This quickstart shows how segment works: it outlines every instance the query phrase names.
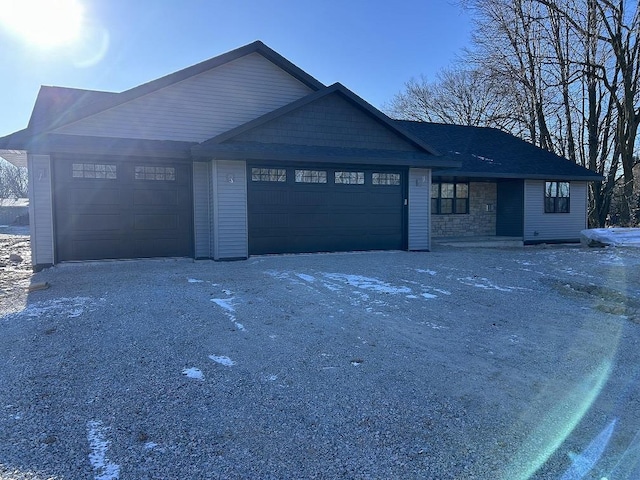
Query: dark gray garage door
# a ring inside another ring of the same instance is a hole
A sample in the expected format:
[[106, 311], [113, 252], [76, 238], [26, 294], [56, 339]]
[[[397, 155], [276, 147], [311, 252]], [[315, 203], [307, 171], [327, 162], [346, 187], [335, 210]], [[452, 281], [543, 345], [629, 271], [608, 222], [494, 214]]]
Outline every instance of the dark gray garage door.
[[55, 225], [57, 261], [118, 258], [130, 258], [180, 256], [192, 256], [191, 166], [187, 164], [131, 159], [124, 161], [75, 159], [54, 159], [55, 211]]
[[249, 254], [366, 250], [388, 250], [405, 248], [404, 208], [405, 172], [401, 170], [390, 170], [370, 168], [283, 167], [261, 164], [248, 166], [248, 208]]

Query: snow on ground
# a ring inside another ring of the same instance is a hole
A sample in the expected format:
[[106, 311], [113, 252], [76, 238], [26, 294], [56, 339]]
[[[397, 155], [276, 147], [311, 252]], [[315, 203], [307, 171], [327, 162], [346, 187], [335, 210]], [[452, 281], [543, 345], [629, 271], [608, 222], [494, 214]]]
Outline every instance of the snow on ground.
[[228, 357], [226, 356], [209, 355], [209, 359], [210, 359], [215, 362], [225, 366], [231, 367], [231, 366], [235, 365], [235, 362]]
[[[223, 309], [224, 313], [234, 324], [237, 329], [242, 331], [246, 330], [243, 324], [237, 322], [235, 308], [233, 304], [234, 298], [236, 297], [232, 296], [226, 299], [220, 298], [210, 299], [210, 301], [216, 304]], [[227, 295], [232, 295], [232, 291], [226, 289], [222, 291]]]
[[10, 315], [4, 318], [18, 318], [22, 317], [37, 318], [48, 315], [55, 316], [64, 316], [68, 318], [75, 318], [80, 316], [86, 311], [93, 311], [99, 306], [97, 302], [104, 302], [105, 298], [101, 298], [97, 301], [90, 297], [84, 297], [79, 296], [75, 297], [64, 297], [36, 302], [28, 306], [23, 310]]
[[581, 233], [583, 243], [587, 243], [594, 242], [602, 245], [622, 247], [640, 247], [640, 228], [599, 228], [597, 229], [590, 229], [582, 230]]
[[98, 421], [89, 421], [87, 424], [87, 438], [90, 446], [89, 461], [93, 468], [95, 475], [95, 480], [117, 480], [119, 477], [120, 469], [119, 465], [112, 463], [107, 457], [107, 453], [110, 442], [106, 437], [109, 428], [103, 426], [102, 422]]
[[324, 273], [321, 275], [331, 280], [347, 284], [363, 290], [368, 290], [376, 292], [392, 294], [407, 294], [411, 293], [411, 288], [404, 286], [395, 286], [375, 278], [358, 275], [335, 273]]
[[182, 374], [191, 379], [204, 380], [204, 375], [200, 369], [193, 367], [189, 368], [187, 368], [183, 369]]

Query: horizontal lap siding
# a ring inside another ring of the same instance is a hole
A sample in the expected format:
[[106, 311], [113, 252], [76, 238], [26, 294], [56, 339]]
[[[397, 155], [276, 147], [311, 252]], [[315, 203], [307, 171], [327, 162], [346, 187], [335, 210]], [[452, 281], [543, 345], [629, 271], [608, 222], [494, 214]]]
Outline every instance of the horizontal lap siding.
[[215, 259], [224, 259], [247, 258], [248, 252], [246, 169], [246, 161], [226, 161], [220, 160], [213, 162], [214, 206], [214, 222], [213, 229], [215, 241]]
[[207, 258], [211, 257], [211, 252], [210, 235], [211, 231], [210, 214], [210, 195], [209, 190], [210, 180], [209, 163], [201, 162], [195, 162], [193, 165], [193, 177], [194, 219], [195, 253], [195, 258]]
[[253, 53], [236, 60], [134, 100], [61, 128], [57, 132], [67, 134], [200, 142], [212, 137], [307, 95], [312, 90], [257, 53]]
[[577, 240], [580, 236], [580, 231], [586, 228], [587, 224], [586, 216], [587, 200], [587, 182], [570, 182], [570, 213], [544, 213], [544, 181], [538, 181], [526, 180], [525, 185], [525, 217], [524, 240], [532, 242], [545, 241]]
[[32, 265], [46, 265], [54, 263], [53, 215], [52, 192], [51, 164], [49, 155], [29, 155], [28, 161], [29, 185], [30, 228], [32, 252]]
[[430, 250], [430, 217], [431, 171], [428, 169], [410, 169], [409, 173], [408, 188], [409, 199], [408, 212], [408, 250]]
[[337, 147], [408, 151], [418, 151], [419, 149], [345, 99], [338, 92], [319, 99], [288, 114], [234, 137], [233, 142], [250, 142]]

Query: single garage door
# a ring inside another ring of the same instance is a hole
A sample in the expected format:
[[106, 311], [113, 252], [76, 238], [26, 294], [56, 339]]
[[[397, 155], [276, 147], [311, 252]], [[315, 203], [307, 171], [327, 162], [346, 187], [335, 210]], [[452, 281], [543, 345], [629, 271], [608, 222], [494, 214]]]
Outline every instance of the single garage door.
[[55, 211], [55, 228], [57, 261], [119, 258], [133, 258], [179, 256], [192, 256], [191, 166], [184, 163], [129, 159], [121, 161], [105, 160], [91, 161], [85, 160], [54, 159]]
[[355, 167], [311, 168], [307, 166], [287, 167], [260, 164], [248, 166], [248, 210], [249, 254], [366, 250], [383, 250], [402, 249], [406, 246], [404, 209], [406, 171]]

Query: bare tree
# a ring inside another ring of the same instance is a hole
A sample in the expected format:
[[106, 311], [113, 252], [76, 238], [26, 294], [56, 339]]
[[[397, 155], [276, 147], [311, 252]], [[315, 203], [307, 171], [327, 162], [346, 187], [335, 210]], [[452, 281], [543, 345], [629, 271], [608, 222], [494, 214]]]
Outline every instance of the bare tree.
[[0, 159], [0, 199], [5, 198], [25, 198], [28, 196], [27, 185], [27, 169], [23, 167], [17, 167], [1, 158]]
[[399, 93], [383, 108], [391, 117], [400, 119], [480, 126], [490, 126], [509, 129], [514, 122], [508, 103], [497, 84], [478, 70], [454, 69], [442, 70], [435, 81], [430, 82], [424, 77], [409, 80], [405, 85], [404, 90]]

